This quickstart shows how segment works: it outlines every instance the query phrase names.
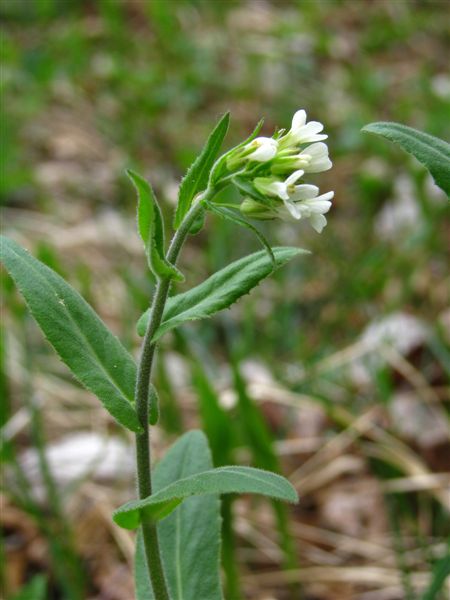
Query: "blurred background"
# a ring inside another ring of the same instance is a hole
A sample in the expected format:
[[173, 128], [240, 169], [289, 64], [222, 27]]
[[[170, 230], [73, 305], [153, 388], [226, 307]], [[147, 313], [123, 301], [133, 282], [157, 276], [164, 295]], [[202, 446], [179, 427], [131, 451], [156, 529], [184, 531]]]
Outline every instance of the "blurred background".
[[[334, 169], [316, 177], [322, 191], [336, 191], [326, 230], [319, 236], [307, 224], [265, 223], [261, 227], [272, 244], [298, 245], [313, 251], [284, 268], [230, 310], [211, 320], [189, 325], [163, 339], [156, 370], [163, 412], [153, 437], [156, 457], [183, 431], [200, 426], [209, 436], [216, 466], [232, 461], [280, 471], [292, 481], [302, 497], [299, 506], [286, 508], [258, 498], [228, 498], [224, 503], [224, 576], [227, 600], [408, 600], [448, 598], [450, 481], [449, 374], [450, 369], [449, 246], [448, 201], [419, 163], [388, 142], [360, 133], [361, 126], [377, 120], [396, 120], [448, 140], [450, 136], [450, 35], [447, 2], [389, 0], [281, 1], [3, 0], [1, 41], [3, 106], [1, 111], [3, 231], [72, 282], [136, 356], [140, 345], [134, 324], [148, 304], [154, 287], [135, 228], [135, 196], [124, 170], [131, 167], [151, 179], [170, 227], [179, 181], [220, 115], [229, 109], [233, 118], [226, 147], [241, 141], [264, 115], [263, 135], [271, 135], [275, 127], [287, 127], [298, 107], [325, 124]], [[1, 512], [3, 539], [0, 571], [4, 598], [91, 600], [133, 600], [132, 566], [134, 535], [113, 525], [110, 512], [134, 494], [133, 436], [117, 428], [96, 399], [77, 384], [35, 326], [9, 277], [2, 278], [3, 311], [1, 364], [2, 422], [3, 428]], [[180, 265], [190, 286], [243, 254], [260, 249], [252, 235], [210, 215], [205, 230], [188, 240]]]

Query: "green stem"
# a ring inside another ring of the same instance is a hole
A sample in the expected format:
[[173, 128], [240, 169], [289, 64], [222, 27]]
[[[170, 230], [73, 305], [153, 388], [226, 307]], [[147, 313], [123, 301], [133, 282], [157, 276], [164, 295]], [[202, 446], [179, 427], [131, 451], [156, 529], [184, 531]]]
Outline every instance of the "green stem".
[[[144, 431], [136, 436], [136, 457], [139, 499], [144, 499], [152, 494], [151, 464], [149, 414], [149, 387], [156, 346], [152, 339], [161, 322], [171, 283], [171, 277], [159, 279], [156, 289], [151, 310], [151, 314], [142, 346], [142, 352], [138, 370], [135, 397], [137, 414]], [[149, 574], [153, 589], [155, 600], [170, 600], [159, 547], [158, 534], [156, 525], [149, 523], [142, 523], [142, 532]], [[173, 237], [166, 258], [170, 263], [175, 264], [183, 244], [195, 219], [202, 208], [202, 202], [197, 202], [189, 211]], [[215, 190], [208, 190], [203, 196], [202, 201], [210, 199]]]

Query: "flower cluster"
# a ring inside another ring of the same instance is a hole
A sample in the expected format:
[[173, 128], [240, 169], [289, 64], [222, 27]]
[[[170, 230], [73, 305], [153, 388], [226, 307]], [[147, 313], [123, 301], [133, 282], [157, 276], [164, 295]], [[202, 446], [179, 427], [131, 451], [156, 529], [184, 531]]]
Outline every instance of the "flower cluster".
[[322, 133], [324, 125], [315, 121], [308, 122], [305, 110], [298, 110], [294, 115], [289, 132], [280, 131], [272, 137], [258, 137], [229, 155], [227, 159], [228, 170], [239, 174], [240, 180], [244, 180], [252, 184], [245, 187], [245, 197], [240, 207], [242, 213], [255, 219], [270, 219], [276, 217], [299, 220], [307, 217], [315, 230], [320, 233], [327, 223], [324, 215], [329, 211], [334, 193], [332, 191], [319, 195], [319, 187], [299, 182], [306, 173], [318, 173], [331, 169], [332, 163], [329, 158], [327, 145], [323, 142], [328, 136]]

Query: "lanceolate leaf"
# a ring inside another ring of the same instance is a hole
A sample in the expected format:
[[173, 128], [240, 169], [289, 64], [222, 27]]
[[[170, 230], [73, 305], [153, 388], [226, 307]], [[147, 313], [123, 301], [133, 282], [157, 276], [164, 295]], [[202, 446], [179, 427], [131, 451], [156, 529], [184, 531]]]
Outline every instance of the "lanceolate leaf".
[[430, 172], [438, 186], [441, 187], [450, 197], [450, 144], [438, 138], [404, 125], [392, 122], [377, 122], [365, 126], [362, 131], [382, 136], [393, 142], [397, 143], [405, 150], [417, 158]]
[[94, 311], [78, 293], [56, 273], [36, 259], [15, 242], [2, 236], [0, 242], [1, 259], [5, 265], [25, 299], [34, 317], [49, 341], [63, 360], [82, 384], [98, 396], [105, 407], [118, 422], [135, 432], [141, 429], [133, 404], [136, 365], [132, 357], [105, 325]]
[[178, 203], [175, 216], [174, 224], [175, 228], [178, 228], [189, 209], [196, 194], [206, 189], [211, 171], [228, 129], [229, 123], [229, 113], [226, 113], [220, 120], [210, 135], [200, 154], [188, 170], [180, 185]]
[[164, 226], [161, 211], [151, 186], [144, 178], [129, 169], [127, 173], [134, 185], [138, 195], [138, 201], [137, 220], [139, 233], [143, 241], [149, 266], [156, 277], [172, 277], [177, 280], [183, 281], [184, 277], [177, 268], [166, 260], [165, 251]]
[[162, 519], [171, 513], [185, 498], [213, 494], [218, 495], [230, 493], [254, 493], [294, 503], [298, 502], [298, 496], [296, 491], [286, 479], [274, 473], [250, 467], [227, 466], [196, 474], [177, 481], [145, 499], [129, 502], [118, 509], [113, 515], [114, 521], [123, 528], [132, 529], [136, 528], [142, 520], [156, 521]]
[[[230, 306], [241, 297], [249, 292], [263, 279], [272, 273], [274, 269], [282, 266], [295, 256], [307, 251], [291, 247], [277, 247], [272, 249], [275, 259], [275, 267], [267, 252], [263, 250], [240, 259], [214, 274], [201, 284], [184, 293], [171, 297], [167, 303], [162, 322], [154, 337], [155, 341], [169, 330], [185, 322], [209, 317], [217, 312]], [[138, 323], [138, 331], [139, 335], [144, 335], [149, 315], [149, 310], [140, 319]]]
[[[222, 600], [219, 568], [220, 550], [220, 499], [215, 495], [189, 497], [165, 519], [158, 524], [158, 532], [163, 562], [171, 597], [175, 600]], [[212, 468], [211, 454], [204, 434], [199, 431], [191, 431], [183, 436], [170, 448], [154, 471], [153, 482], [156, 493], [178, 480]], [[155, 600], [147, 572], [143, 545], [138, 534], [135, 566], [136, 600]]]

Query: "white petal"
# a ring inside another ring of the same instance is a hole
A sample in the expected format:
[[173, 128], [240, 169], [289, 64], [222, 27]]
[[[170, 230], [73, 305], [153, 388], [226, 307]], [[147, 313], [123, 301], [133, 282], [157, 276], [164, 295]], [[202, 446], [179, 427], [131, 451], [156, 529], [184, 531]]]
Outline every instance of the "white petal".
[[311, 135], [319, 133], [323, 130], [324, 127], [322, 123], [315, 121], [311, 121], [302, 127], [302, 135], [308, 136]]
[[286, 186], [289, 186], [295, 184], [297, 180], [301, 178], [305, 171], [300, 169], [293, 172], [285, 181]]
[[302, 109], [296, 112], [293, 117], [292, 122], [292, 130], [295, 130], [305, 125], [307, 117], [306, 111]]
[[288, 199], [283, 199], [284, 204], [286, 208], [294, 219], [299, 220], [301, 217], [301, 212], [297, 206], [290, 200], [287, 198]]
[[332, 164], [331, 160], [327, 157], [321, 157], [315, 160], [313, 159], [309, 164], [304, 166], [305, 171], [312, 173], [318, 173], [326, 171], [332, 168]]
[[313, 228], [319, 233], [321, 233], [324, 227], [326, 226], [327, 222], [326, 218], [321, 214], [312, 214], [310, 218], [310, 222]]
[[304, 140], [304, 143], [320, 142], [328, 138], [328, 135], [324, 134], [313, 134], [315, 135], [308, 136], [308, 138]]
[[270, 184], [266, 188], [269, 193], [279, 197], [283, 200], [288, 200], [289, 198], [285, 183], [281, 182], [274, 182]]
[[330, 200], [334, 198], [334, 191], [330, 191], [317, 197], [316, 200], [317, 201], [321, 200], [326, 201]]
[[311, 214], [326, 214], [330, 209], [332, 205], [331, 201], [323, 200], [317, 200], [315, 199], [310, 201], [306, 201]]
[[278, 142], [272, 138], [264, 137], [258, 137], [247, 145], [246, 148], [256, 148], [247, 158], [258, 162], [265, 162], [272, 159], [276, 154], [278, 146]]
[[326, 144], [322, 142], [318, 142], [312, 144], [305, 149], [305, 153], [309, 155], [313, 158], [317, 158], [323, 156], [328, 156], [328, 148]]
[[301, 185], [295, 186], [295, 190], [294, 194], [291, 194], [291, 198], [295, 201], [299, 201], [314, 198], [318, 195], [319, 189], [317, 186], [308, 184], [303, 184]]

